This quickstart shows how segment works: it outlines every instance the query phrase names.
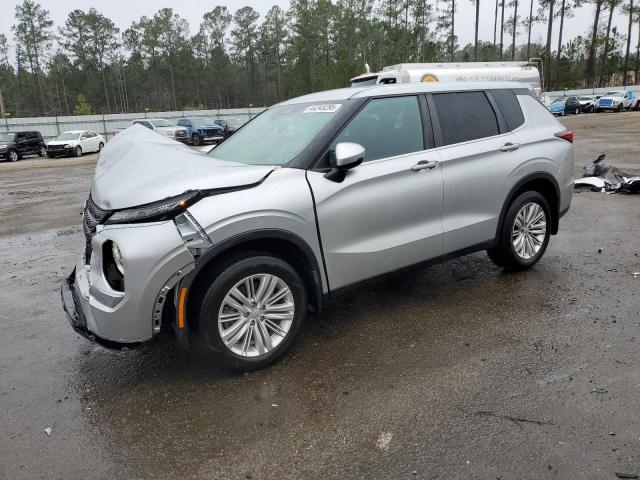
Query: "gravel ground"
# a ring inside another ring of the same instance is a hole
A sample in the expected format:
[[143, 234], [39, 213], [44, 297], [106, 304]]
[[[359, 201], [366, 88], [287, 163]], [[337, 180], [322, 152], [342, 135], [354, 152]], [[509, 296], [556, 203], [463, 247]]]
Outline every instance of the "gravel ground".
[[[83, 244], [79, 214], [90, 184], [95, 156], [78, 159], [26, 160], [13, 164], [0, 164], [0, 327], [0, 478], [21, 479], [47, 478], [266, 479], [334, 478], [615, 479], [617, 473], [640, 475], [640, 274], [640, 207], [640, 196], [579, 193], [543, 259], [533, 270], [518, 274], [502, 274], [482, 252], [380, 283], [336, 300], [319, 319], [311, 319], [286, 358], [269, 369], [243, 376], [227, 375], [196, 364], [169, 339], [137, 351], [115, 354], [88, 343], [70, 330], [60, 305], [59, 286]], [[582, 115], [561, 120], [576, 133], [576, 171], [604, 150], [611, 165], [638, 170], [640, 113]]]

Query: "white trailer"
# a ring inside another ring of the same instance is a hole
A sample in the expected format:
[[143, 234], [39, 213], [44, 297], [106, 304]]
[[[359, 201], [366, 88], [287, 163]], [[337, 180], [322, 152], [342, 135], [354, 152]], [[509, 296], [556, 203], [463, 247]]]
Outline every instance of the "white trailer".
[[541, 101], [544, 99], [543, 86], [540, 73], [542, 66], [541, 59], [533, 58], [528, 61], [512, 62], [472, 62], [450, 63], [405, 63], [384, 67], [381, 72], [371, 73], [367, 64], [365, 73], [351, 79], [351, 86], [356, 87], [379, 84], [447, 82], [456, 81], [512, 81], [524, 83], [530, 86]]

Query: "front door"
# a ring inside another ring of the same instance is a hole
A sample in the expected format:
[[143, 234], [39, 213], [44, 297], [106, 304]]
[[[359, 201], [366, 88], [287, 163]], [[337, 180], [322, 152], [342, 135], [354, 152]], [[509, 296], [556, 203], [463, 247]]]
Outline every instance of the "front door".
[[441, 255], [442, 251], [442, 223], [441, 218], [443, 186], [438, 154], [426, 148], [421, 119], [421, 112], [417, 95], [373, 99], [355, 116], [332, 143], [330, 151], [340, 142], [360, 143], [366, 150], [364, 162], [348, 172], [345, 179], [339, 183], [326, 179], [321, 171], [309, 171], [307, 175], [315, 199], [320, 233], [330, 288], [335, 289]]

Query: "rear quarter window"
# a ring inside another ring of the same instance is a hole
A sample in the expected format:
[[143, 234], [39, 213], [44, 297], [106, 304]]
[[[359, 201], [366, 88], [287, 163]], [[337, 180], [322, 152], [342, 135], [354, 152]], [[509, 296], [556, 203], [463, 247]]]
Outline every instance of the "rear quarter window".
[[500, 134], [496, 114], [484, 92], [478, 91], [476, 92], [457, 92], [433, 94], [433, 98], [437, 111], [443, 141], [443, 145], [447, 145], [469, 141]]
[[524, 116], [514, 91], [509, 89], [499, 89], [495, 90], [491, 90], [490, 92], [499, 108], [508, 126], [509, 130], [514, 130], [521, 126], [524, 122]]

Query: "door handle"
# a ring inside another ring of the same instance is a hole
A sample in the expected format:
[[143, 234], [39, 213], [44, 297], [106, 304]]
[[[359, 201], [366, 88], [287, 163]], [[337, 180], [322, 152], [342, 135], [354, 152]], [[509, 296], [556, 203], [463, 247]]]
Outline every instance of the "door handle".
[[500, 151], [505, 152], [515, 151], [516, 150], [520, 148], [520, 144], [508, 142], [509, 143], [505, 143], [501, 148], [500, 146]]
[[429, 161], [423, 160], [412, 166], [411, 169], [413, 171], [419, 171], [428, 169], [432, 169], [438, 166], [439, 162], [437, 161]]

